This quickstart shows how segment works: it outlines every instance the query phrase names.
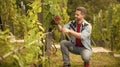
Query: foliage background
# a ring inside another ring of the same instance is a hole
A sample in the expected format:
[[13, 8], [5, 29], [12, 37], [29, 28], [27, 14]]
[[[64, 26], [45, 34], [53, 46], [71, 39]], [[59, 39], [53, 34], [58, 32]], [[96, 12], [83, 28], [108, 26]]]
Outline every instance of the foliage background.
[[[0, 0], [0, 24], [1, 29], [0, 32], [0, 57], [4, 55], [9, 52], [24, 46], [26, 48], [23, 50], [18, 52], [11, 55], [0, 62], [0, 66], [5, 67], [27, 67], [36, 65], [37, 66], [42, 65], [43, 67], [47, 67], [45, 66], [49, 65], [49, 56], [48, 58], [45, 54], [45, 50], [44, 43], [41, 41], [47, 37], [43, 34], [47, 32], [48, 32], [51, 27], [54, 31], [53, 32], [53, 38], [55, 42], [59, 42], [61, 38], [61, 35], [56, 28], [56, 26], [50, 23], [53, 18], [57, 15], [61, 17], [61, 25], [63, 25], [69, 21], [74, 19], [74, 12], [77, 6], [85, 6], [83, 7], [87, 8], [88, 13], [85, 19], [92, 24], [93, 29], [92, 31], [92, 35], [91, 37], [95, 44], [92, 43], [93, 46], [101, 46], [109, 49], [115, 52], [120, 53], [120, 28], [120, 1], [118, 0], [93, 0]], [[15, 39], [20, 39], [24, 40], [24, 43], [12, 43], [10, 42], [10, 38], [12, 38], [12, 41], [15, 41]]]

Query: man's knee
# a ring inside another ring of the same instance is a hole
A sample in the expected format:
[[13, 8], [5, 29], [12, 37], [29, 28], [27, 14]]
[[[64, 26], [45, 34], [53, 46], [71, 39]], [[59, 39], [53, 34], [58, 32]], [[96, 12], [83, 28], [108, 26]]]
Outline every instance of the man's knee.
[[87, 52], [83, 54], [82, 57], [83, 61], [88, 62], [90, 61], [92, 54], [92, 52]]
[[62, 40], [60, 43], [60, 46], [64, 46], [65, 45], [67, 41], [66, 40]]
[[88, 62], [89, 62], [91, 57], [89, 56], [84, 56], [82, 57], [83, 61]]

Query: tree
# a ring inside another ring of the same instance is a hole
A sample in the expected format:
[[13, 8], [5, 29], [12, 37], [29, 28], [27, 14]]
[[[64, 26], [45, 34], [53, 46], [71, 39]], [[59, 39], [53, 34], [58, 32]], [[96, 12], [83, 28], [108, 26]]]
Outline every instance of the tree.
[[103, 12], [108, 9], [109, 4], [112, 3], [116, 3], [116, 0], [104, 0], [106, 1], [100, 0], [95, 1], [97, 0], [68, 0], [68, 11], [67, 9], [68, 14], [71, 18], [69, 19], [74, 19], [74, 12], [76, 8], [77, 7], [82, 6], [86, 8], [87, 10], [87, 14], [86, 19], [91, 23], [93, 23], [93, 16], [98, 14], [101, 9], [102, 9]]

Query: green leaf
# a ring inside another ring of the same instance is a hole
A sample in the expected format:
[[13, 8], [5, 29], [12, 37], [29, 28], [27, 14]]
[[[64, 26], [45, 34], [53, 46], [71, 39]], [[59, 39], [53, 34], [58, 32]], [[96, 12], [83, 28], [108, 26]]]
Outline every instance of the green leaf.
[[38, 26], [40, 27], [38, 28], [44, 32], [45, 31], [43, 27], [42, 26]]
[[21, 60], [19, 56], [15, 55], [13, 55], [13, 59], [14, 57], [18, 62], [20, 67], [24, 67], [24, 62]]

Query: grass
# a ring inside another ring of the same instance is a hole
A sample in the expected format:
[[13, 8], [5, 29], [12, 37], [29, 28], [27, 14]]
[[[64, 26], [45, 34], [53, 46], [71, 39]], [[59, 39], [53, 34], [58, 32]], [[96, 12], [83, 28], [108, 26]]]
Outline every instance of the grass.
[[[120, 58], [116, 58], [113, 56], [107, 53], [93, 53], [90, 63], [90, 67], [119, 67], [120, 65]], [[57, 54], [53, 54], [51, 53], [50, 57], [49, 55], [49, 60], [44, 64], [46, 64], [48, 65], [44, 67], [61, 67], [63, 63], [62, 59], [62, 55], [60, 49], [58, 49], [56, 53]], [[83, 63], [84, 63], [81, 58], [80, 55], [77, 55], [70, 53], [71, 67], [83, 67]], [[16, 61], [11, 57], [12, 58], [9, 57], [5, 59], [3, 60], [5, 61], [0, 61], [0, 67], [19, 67], [17, 63], [13, 62]]]
[[[111, 54], [105, 53], [93, 53], [90, 63], [90, 66], [93, 67], [119, 67], [120, 65], [120, 58], [114, 58], [116, 57], [109, 55]], [[58, 50], [56, 54], [57, 55], [51, 55], [50, 58], [50, 66], [48, 67], [58, 67], [62, 66], [63, 62], [62, 60], [62, 56], [60, 50]], [[83, 62], [80, 56], [81, 55], [77, 55], [70, 53], [71, 67], [83, 67]]]

